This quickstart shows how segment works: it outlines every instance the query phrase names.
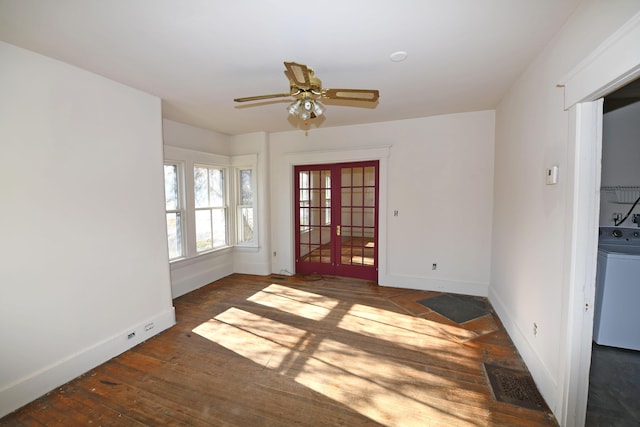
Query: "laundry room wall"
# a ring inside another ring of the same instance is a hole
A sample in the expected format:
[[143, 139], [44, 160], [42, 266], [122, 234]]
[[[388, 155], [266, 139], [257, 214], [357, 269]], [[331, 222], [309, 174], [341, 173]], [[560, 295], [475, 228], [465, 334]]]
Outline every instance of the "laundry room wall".
[[[602, 178], [600, 183], [604, 189], [601, 193], [600, 226], [614, 226], [613, 214], [618, 213], [624, 217], [629, 211], [633, 203], [640, 195], [640, 101], [609, 112], [604, 115], [603, 124]], [[638, 227], [632, 221], [632, 214], [621, 226], [626, 227]], [[640, 213], [640, 202], [634, 209], [632, 213]], [[638, 188], [625, 188], [616, 190], [612, 188], [617, 186]]]

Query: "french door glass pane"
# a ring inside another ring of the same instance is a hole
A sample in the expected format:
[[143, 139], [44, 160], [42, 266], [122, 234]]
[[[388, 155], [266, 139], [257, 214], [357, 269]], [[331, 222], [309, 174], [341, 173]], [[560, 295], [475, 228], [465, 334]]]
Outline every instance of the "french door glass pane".
[[311, 196], [311, 201], [310, 203], [311, 207], [320, 207], [321, 205], [321, 201], [320, 190], [311, 190], [310, 194]]
[[364, 215], [363, 217], [364, 221], [363, 225], [366, 227], [371, 227], [372, 229], [375, 225], [375, 208], [365, 208], [363, 213]]
[[374, 207], [375, 205], [375, 188], [364, 188], [364, 198], [363, 205], [369, 207]]
[[352, 201], [351, 205], [354, 206], [358, 207], [363, 206], [363, 189], [361, 188], [357, 188], [357, 187], [352, 189]]
[[363, 178], [364, 180], [363, 173], [363, 168], [359, 167], [352, 169], [352, 184], [350, 184], [354, 187], [358, 187], [363, 185]]
[[375, 167], [371, 166], [364, 168], [364, 181], [363, 185], [366, 186], [371, 187], [375, 187]]

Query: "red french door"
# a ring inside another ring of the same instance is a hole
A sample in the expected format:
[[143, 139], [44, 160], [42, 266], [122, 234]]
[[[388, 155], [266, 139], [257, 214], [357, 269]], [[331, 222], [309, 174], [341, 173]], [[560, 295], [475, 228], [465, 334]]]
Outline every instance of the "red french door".
[[314, 273], [359, 278], [377, 281], [378, 261], [378, 160], [366, 162], [294, 166], [296, 272], [305, 274]]

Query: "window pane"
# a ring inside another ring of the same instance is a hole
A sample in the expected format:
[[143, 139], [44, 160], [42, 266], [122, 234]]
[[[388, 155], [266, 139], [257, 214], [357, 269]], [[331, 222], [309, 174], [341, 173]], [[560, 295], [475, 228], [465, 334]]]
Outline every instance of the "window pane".
[[210, 199], [209, 200], [210, 206], [214, 207], [220, 207], [224, 206], [224, 195], [223, 190], [224, 186], [223, 177], [223, 171], [219, 169], [215, 169], [211, 168], [213, 169], [209, 169], [209, 195]]
[[211, 210], [199, 210], [195, 212], [196, 226], [196, 248], [198, 252], [213, 249], [213, 245], [211, 214]]
[[207, 207], [209, 206], [208, 191], [209, 189], [207, 168], [199, 167], [194, 167], [194, 181], [195, 203], [195, 208]]
[[181, 217], [180, 213], [166, 213], [167, 226], [168, 244], [169, 255], [169, 259], [172, 260], [183, 256], [182, 242], [181, 229]]
[[178, 209], [178, 184], [177, 165], [164, 165], [165, 198], [166, 202], [166, 210], [174, 210]]
[[212, 235], [213, 239], [213, 247], [216, 248], [222, 247], [227, 245], [226, 220], [226, 214], [225, 209], [214, 209], [211, 211], [211, 215], [213, 227], [213, 231]]
[[254, 232], [254, 225], [253, 208], [245, 207], [240, 209], [239, 241], [241, 243], [249, 242], [253, 240]]
[[252, 169], [246, 170], [240, 170], [240, 205], [252, 205], [253, 203], [252, 175]]

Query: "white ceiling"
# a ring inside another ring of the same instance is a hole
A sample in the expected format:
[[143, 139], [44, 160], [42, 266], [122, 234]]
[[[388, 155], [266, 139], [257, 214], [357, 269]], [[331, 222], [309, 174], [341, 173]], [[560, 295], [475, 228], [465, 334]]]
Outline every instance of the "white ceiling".
[[[163, 99], [163, 116], [169, 119], [233, 135], [257, 131], [282, 131], [300, 128], [301, 124], [289, 118], [286, 109], [290, 98], [238, 104], [232, 98], [285, 92], [289, 90], [283, 64], [284, 60], [308, 64], [327, 88], [357, 88], [381, 90], [378, 105], [355, 108], [328, 101], [325, 116], [310, 122], [311, 128], [377, 122], [494, 108], [513, 82], [568, 18], [581, 0], [327, 0], [311, 2], [279, 0], [0, 0], [0, 40], [70, 63], [157, 96]], [[390, 54], [402, 50], [409, 53], [404, 62], [391, 62]]]

